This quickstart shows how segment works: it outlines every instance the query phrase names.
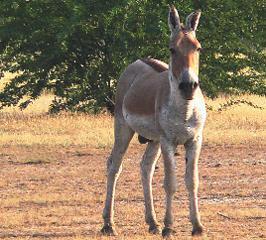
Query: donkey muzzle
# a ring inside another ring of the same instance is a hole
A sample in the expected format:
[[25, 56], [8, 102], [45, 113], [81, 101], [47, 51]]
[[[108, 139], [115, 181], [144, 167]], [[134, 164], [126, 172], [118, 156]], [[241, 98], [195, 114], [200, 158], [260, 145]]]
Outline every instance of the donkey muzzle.
[[195, 74], [193, 70], [188, 68], [183, 71], [180, 77], [179, 88], [180, 91], [183, 98], [187, 100], [192, 100], [195, 90], [198, 88], [199, 82], [198, 76]]
[[179, 84], [179, 88], [184, 99], [188, 100], [192, 100], [193, 98], [194, 93], [198, 86], [199, 85], [198, 82], [194, 81], [183, 81]]

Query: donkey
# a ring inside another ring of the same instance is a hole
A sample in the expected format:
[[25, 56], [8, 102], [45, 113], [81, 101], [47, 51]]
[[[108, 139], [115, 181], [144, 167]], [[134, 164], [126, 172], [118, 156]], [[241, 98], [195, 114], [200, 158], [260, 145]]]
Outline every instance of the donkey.
[[173, 196], [177, 188], [175, 169], [176, 165], [174, 156], [177, 145], [184, 144], [186, 152], [186, 168], [185, 181], [189, 196], [190, 220], [193, 226], [192, 235], [202, 234], [203, 230], [198, 209], [198, 163], [202, 142], [202, 134], [206, 116], [205, 105], [203, 95], [199, 86], [199, 54], [201, 46], [195, 35], [201, 13], [200, 11], [193, 12], [186, 19], [185, 25], [181, 24], [179, 16], [175, 7], [171, 6], [169, 10], [168, 22], [171, 32], [169, 48], [170, 52], [170, 59], [169, 66], [165, 63], [155, 59], [138, 60], [128, 66], [121, 76], [118, 84], [116, 98], [114, 126], [115, 130], [115, 142], [110, 156], [107, 161], [107, 194], [103, 213], [104, 225], [101, 232], [107, 235], [116, 235], [113, 218], [114, 212], [114, 199], [116, 182], [122, 169], [122, 158], [135, 132], [139, 134], [142, 140], [147, 140], [148, 144], [141, 162], [141, 169], [145, 206], [145, 219], [149, 227], [149, 232], [155, 234], [162, 233], [157, 221], [153, 203], [152, 184], [152, 179], [156, 162], [162, 152], [164, 163], [164, 187], [166, 195], [166, 209], [162, 234], [165, 238], [171, 236], [173, 223], [172, 204]]

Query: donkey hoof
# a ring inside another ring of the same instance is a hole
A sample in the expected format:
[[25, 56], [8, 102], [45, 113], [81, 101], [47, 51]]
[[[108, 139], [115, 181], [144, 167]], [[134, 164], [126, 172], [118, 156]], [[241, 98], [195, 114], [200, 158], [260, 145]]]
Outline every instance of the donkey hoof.
[[101, 232], [103, 235], [110, 236], [117, 236], [118, 234], [115, 229], [114, 226], [110, 225], [104, 225], [102, 229], [101, 228]]
[[165, 227], [162, 231], [162, 237], [165, 238], [170, 238], [171, 236], [174, 232], [171, 228]]
[[193, 227], [192, 234], [192, 236], [199, 236], [203, 234], [204, 230], [203, 231], [203, 226], [199, 225], [201, 226]]
[[154, 235], [161, 234], [161, 229], [160, 225], [153, 225], [149, 227], [149, 233], [154, 234]]

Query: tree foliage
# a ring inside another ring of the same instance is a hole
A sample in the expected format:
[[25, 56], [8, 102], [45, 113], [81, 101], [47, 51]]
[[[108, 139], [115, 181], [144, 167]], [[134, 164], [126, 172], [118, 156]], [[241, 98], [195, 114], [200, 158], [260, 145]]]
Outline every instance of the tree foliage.
[[[0, 5], [0, 64], [2, 72], [8, 71], [18, 74], [5, 88], [0, 94], [0, 107], [19, 104], [24, 107], [37, 98], [46, 90], [52, 91], [56, 96], [51, 109], [55, 111], [62, 109], [71, 110], [96, 111], [105, 106], [111, 109], [117, 80], [125, 67], [131, 62], [139, 58], [151, 56], [168, 62], [169, 57], [168, 46], [169, 32], [167, 22], [168, 7], [169, 1], [147, 0], [111, 0], [107, 1], [99, 0], [1, 0]], [[197, 8], [201, 8], [203, 12], [199, 27], [198, 36], [205, 50], [201, 57], [201, 65], [200, 76], [203, 89], [208, 96], [215, 97], [219, 92], [234, 93], [252, 93], [266, 95], [265, 72], [265, 22], [263, 18], [263, 1], [255, 0], [244, 0], [240, 1], [224, 0], [218, 3], [214, 0], [200, 0], [188, 1], [182, 0], [174, 2], [182, 19], [188, 14]]]

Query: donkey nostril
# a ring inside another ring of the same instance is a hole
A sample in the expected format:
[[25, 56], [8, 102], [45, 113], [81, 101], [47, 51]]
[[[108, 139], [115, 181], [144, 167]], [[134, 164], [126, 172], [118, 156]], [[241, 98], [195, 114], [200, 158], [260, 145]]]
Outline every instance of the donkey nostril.
[[196, 89], [197, 88], [199, 84], [196, 82], [181, 82], [179, 85], [179, 89], [183, 91]]
[[185, 88], [185, 83], [183, 82], [182, 81], [179, 85], [179, 89], [182, 90], [186, 89]]
[[192, 86], [193, 86], [194, 90], [198, 85], [198, 83], [196, 82], [194, 82]]

